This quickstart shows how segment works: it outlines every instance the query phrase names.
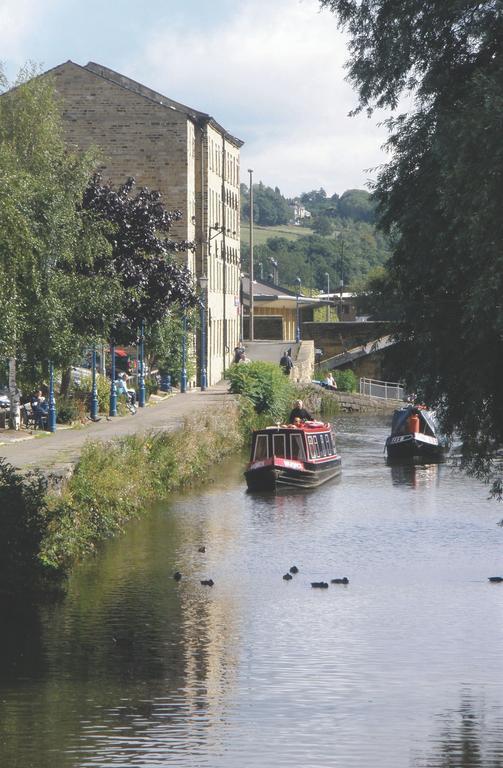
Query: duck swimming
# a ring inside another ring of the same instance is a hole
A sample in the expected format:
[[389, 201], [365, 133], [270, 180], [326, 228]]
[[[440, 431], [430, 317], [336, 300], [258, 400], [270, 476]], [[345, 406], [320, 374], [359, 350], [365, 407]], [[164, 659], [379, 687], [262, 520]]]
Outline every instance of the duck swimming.
[[297, 574], [299, 571], [298, 567], [294, 565], [288, 570], [293, 574]]
[[211, 578], [209, 579], [200, 581], [201, 585], [206, 586], [210, 586], [211, 588], [214, 584], [214, 582]]
[[328, 584], [329, 583], [321, 581], [323, 582], [312, 582], [311, 584], [312, 588], [328, 588]]
[[182, 574], [178, 571], [173, 574], [173, 577], [175, 581], [180, 581], [182, 578]]
[[344, 578], [337, 578], [331, 579], [331, 583], [334, 584], [345, 584], [345, 585], [349, 583], [349, 579], [346, 577], [342, 577]]
[[291, 574], [289, 573], [287, 573], [283, 575], [283, 579], [286, 580], [291, 580], [293, 578]]

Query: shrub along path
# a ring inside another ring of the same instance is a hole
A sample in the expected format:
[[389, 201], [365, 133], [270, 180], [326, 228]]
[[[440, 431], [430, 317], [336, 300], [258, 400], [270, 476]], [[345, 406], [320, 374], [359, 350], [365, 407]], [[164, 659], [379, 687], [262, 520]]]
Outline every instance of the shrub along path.
[[83, 445], [88, 441], [107, 441], [136, 433], [140, 434], [155, 431], [171, 431], [181, 427], [185, 418], [207, 410], [212, 410], [234, 400], [234, 396], [228, 394], [228, 383], [223, 381], [203, 392], [196, 390], [182, 394], [176, 394], [165, 399], [151, 403], [146, 407], [138, 410], [136, 414], [108, 419], [104, 416], [96, 423], [91, 422], [81, 427], [58, 430], [55, 434], [41, 433], [34, 433], [33, 438], [0, 445], [0, 456], [15, 467], [22, 470], [37, 469], [47, 470], [67, 464], [74, 464], [78, 459]]

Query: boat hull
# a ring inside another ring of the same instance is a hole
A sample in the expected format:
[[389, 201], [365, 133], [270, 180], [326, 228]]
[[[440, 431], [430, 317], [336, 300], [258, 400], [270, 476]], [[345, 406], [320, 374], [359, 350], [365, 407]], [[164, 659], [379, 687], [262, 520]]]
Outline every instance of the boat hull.
[[446, 446], [442, 445], [437, 439], [417, 433], [398, 436], [391, 436], [387, 438], [385, 446], [388, 460], [394, 460], [411, 459], [416, 458], [434, 460], [442, 460], [446, 452]]
[[[342, 470], [340, 455], [320, 465], [306, 463], [298, 467], [291, 467], [272, 461], [261, 466], [252, 466], [244, 473], [249, 491], [276, 492], [291, 489], [307, 489], [314, 488], [340, 475]], [[299, 462], [290, 462], [299, 464]]]

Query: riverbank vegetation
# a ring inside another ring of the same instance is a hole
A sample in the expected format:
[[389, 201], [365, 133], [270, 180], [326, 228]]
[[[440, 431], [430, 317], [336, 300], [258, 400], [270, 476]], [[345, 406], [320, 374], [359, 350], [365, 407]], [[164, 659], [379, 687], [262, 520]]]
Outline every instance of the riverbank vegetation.
[[0, 459], [0, 523], [2, 531], [0, 542], [0, 592], [8, 594], [61, 589], [73, 565], [83, 557], [95, 552], [101, 542], [122, 532], [128, 521], [143, 514], [154, 501], [165, 499], [174, 491], [209, 478], [217, 463], [236, 452], [242, 446], [242, 435], [239, 429], [237, 406], [231, 405], [187, 420], [183, 428], [173, 432], [131, 436], [108, 443], [90, 443], [85, 446], [74, 473], [59, 495], [51, 491], [45, 478], [36, 473], [24, 477]]
[[239, 395], [240, 421], [241, 430], [245, 443], [250, 439], [251, 431], [273, 424], [287, 422], [294, 400], [302, 399], [310, 412], [324, 418], [329, 418], [339, 411], [339, 405], [332, 393], [318, 386], [310, 385], [296, 385], [285, 375], [280, 367], [273, 363], [255, 361], [247, 365], [239, 363], [232, 366], [227, 373], [231, 392]]

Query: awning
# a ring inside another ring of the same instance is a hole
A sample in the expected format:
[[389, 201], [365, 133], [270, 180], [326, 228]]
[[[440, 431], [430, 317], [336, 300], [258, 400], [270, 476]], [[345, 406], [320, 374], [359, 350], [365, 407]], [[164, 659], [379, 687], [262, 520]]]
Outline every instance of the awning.
[[124, 349], [120, 348], [116, 348], [115, 351], [115, 355], [121, 357], [127, 357], [128, 355], [126, 351]]

